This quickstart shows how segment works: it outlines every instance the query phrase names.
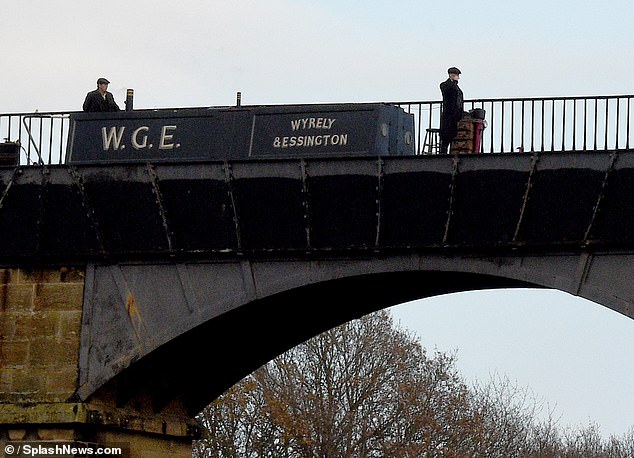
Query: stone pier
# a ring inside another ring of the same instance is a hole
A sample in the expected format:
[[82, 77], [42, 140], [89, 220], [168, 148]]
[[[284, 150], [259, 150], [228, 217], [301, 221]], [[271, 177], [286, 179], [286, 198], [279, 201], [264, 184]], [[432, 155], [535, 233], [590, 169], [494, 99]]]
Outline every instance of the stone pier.
[[77, 397], [85, 269], [81, 267], [54, 267], [50, 268], [20, 268], [0, 269], [0, 442], [3, 446], [10, 441], [32, 445], [54, 443], [87, 444], [121, 448], [129, 457], [191, 457], [192, 441], [199, 435], [195, 420], [172, 406], [157, 414], [149, 407], [138, 401], [121, 406], [105, 392], [83, 401]]

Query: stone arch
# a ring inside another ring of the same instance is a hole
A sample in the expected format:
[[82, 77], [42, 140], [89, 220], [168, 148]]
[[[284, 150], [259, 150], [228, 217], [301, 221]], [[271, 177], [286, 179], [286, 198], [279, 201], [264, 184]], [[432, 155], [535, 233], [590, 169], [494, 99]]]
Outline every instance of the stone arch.
[[[111, 313], [93, 321], [93, 328], [84, 330], [91, 338], [93, 354], [84, 355], [82, 366], [84, 391], [78, 393], [85, 400], [101, 389], [116, 393], [119, 405], [143, 395], [151, 400], [154, 410], [160, 411], [176, 398], [192, 417], [212, 400], [253, 370], [293, 346], [334, 326], [380, 309], [416, 299], [454, 292], [482, 289], [521, 287], [542, 287], [562, 290], [587, 298], [631, 317], [631, 294], [623, 281], [616, 289], [604, 281], [617, 262], [630, 262], [629, 256], [593, 256], [586, 254], [555, 255], [546, 253], [489, 257], [466, 254], [442, 255], [404, 253], [387, 256], [378, 254], [361, 259], [335, 256], [319, 259], [235, 260], [179, 265], [174, 264], [94, 266], [91, 283], [86, 289], [87, 308], [93, 310], [93, 319], [106, 309], [125, 309], [125, 288], [138, 304], [137, 312], [155, 338], [134, 336], [133, 316], [117, 315], [123, 319], [119, 328], [112, 327]], [[129, 353], [98, 359], [109, 350], [111, 343], [125, 334], [135, 345]], [[179, 321], [162, 315], [164, 308], [179, 309], [184, 318]], [[181, 289], [179, 294], [163, 298], [160, 289]], [[109, 336], [99, 329], [98, 322], [111, 324]], [[211, 279], [214, 287], [206, 291], [200, 282]], [[93, 372], [97, 364], [102, 364], [110, 372]], [[226, 298], [221, 304], [213, 299]]]

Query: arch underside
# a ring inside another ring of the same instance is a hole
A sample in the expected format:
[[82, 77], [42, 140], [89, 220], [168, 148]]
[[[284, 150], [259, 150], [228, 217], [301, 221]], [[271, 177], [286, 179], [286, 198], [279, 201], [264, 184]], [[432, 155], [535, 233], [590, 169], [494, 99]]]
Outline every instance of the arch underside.
[[124, 405], [140, 395], [149, 396], [156, 412], [177, 400], [192, 417], [228, 388], [269, 360], [298, 344], [330, 328], [380, 309], [417, 299], [455, 292], [485, 289], [526, 287], [554, 288], [586, 298], [633, 318], [631, 278], [632, 255], [584, 253], [487, 256], [441, 255], [408, 253], [388, 256], [334, 257], [315, 260], [238, 260], [173, 264], [90, 265], [87, 274], [82, 352], [80, 363], [80, 398], [86, 399], [103, 389], [116, 394], [119, 404]]

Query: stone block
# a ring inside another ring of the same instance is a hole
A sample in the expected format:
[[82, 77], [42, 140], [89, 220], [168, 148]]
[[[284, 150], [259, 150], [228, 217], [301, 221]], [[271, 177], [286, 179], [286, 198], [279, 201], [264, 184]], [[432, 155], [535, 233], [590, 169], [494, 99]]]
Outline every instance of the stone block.
[[31, 339], [32, 331], [32, 327], [33, 313], [30, 311], [26, 311], [24, 312], [20, 312], [7, 315], [7, 318], [13, 320], [13, 329], [12, 339], [16, 341], [29, 340]]
[[24, 402], [39, 400], [42, 397], [40, 396], [44, 391], [43, 380], [44, 382], [44, 374], [31, 370], [27, 371], [22, 370], [14, 373], [13, 376], [12, 391], [17, 394], [28, 395]]
[[18, 270], [16, 269], [0, 269], [0, 285], [4, 285], [8, 284], [12, 282], [16, 282], [18, 278]]
[[29, 343], [28, 341], [20, 341], [0, 340], [0, 367], [12, 367], [25, 365], [28, 359]]
[[78, 366], [69, 366], [67, 367], [63, 367], [51, 372], [46, 375], [46, 383], [45, 388], [47, 397], [50, 402], [59, 402], [68, 400], [77, 389], [78, 381]]
[[6, 393], [8, 393], [12, 390], [13, 384], [13, 375], [17, 368], [12, 368], [0, 367], [0, 393], [2, 394], [1, 401], [6, 403]]
[[72, 340], [79, 339], [81, 331], [82, 310], [74, 310], [68, 311], [60, 312], [60, 318], [58, 335], [61, 339], [66, 340], [70, 339]]
[[81, 283], [83, 284], [85, 276], [84, 269], [76, 267], [61, 267], [56, 269], [36, 268], [23, 268], [11, 271], [11, 278], [15, 278], [15, 281], [21, 283], [39, 284], [50, 283]]
[[36, 293], [33, 301], [35, 310], [81, 310], [83, 305], [83, 284], [73, 283], [51, 283], [38, 285], [35, 289]]
[[33, 285], [25, 284], [12, 284], [0, 285], [0, 313], [14, 311], [29, 311], [33, 309], [33, 296], [34, 290]]
[[29, 363], [35, 367], [43, 367], [77, 365], [79, 350], [79, 339], [70, 341], [63, 340], [59, 342], [55, 339], [43, 339], [31, 342], [29, 357]]
[[3, 339], [8, 340], [14, 340], [16, 335], [16, 321], [18, 314], [11, 312], [4, 313], [0, 312], [0, 335]]
[[8, 429], [8, 436], [11, 441], [20, 441], [25, 439], [27, 434], [27, 430], [25, 429]]
[[84, 268], [71, 267], [69, 268], [64, 268], [60, 269], [60, 281], [63, 282], [79, 283], [83, 285], [85, 280], [85, 272]]
[[32, 268], [20, 268], [18, 275], [18, 282], [23, 283], [35, 284], [48, 283], [56, 283], [61, 281], [61, 269]]
[[39, 439], [43, 441], [65, 441], [69, 442], [75, 439], [76, 434], [74, 429], [56, 428], [39, 428], [38, 433]]
[[37, 340], [55, 337], [58, 335], [60, 316], [59, 312], [38, 312], [31, 315], [30, 320], [29, 328], [24, 330], [28, 334], [29, 340]]

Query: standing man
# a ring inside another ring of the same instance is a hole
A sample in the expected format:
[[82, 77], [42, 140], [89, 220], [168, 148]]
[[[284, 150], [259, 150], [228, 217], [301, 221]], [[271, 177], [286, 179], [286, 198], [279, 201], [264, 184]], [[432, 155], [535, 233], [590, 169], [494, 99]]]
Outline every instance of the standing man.
[[440, 125], [440, 153], [444, 154], [448, 153], [449, 145], [457, 135], [458, 123], [463, 115], [463, 93], [458, 84], [461, 72], [458, 68], [452, 67], [448, 69], [448, 79], [440, 84], [443, 101]]
[[110, 82], [105, 78], [99, 78], [97, 81], [97, 89], [88, 93], [83, 104], [83, 111], [88, 112], [109, 112], [120, 111], [119, 107], [116, 103], [112, 94], [106, 90]]

